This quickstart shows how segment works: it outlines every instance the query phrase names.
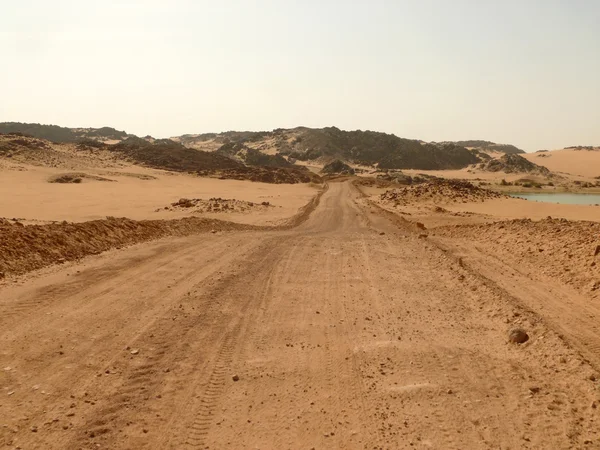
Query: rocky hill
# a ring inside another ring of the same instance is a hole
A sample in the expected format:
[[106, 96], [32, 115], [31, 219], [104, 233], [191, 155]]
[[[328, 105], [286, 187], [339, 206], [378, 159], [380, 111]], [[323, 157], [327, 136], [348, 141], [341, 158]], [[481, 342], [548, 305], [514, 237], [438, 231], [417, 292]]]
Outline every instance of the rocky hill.
[[[317, 129], [304, 127], [258, 132], [251, 131], [197, 134], [188, 134], [165, 140], [149, 138], [142, 139], [108, 127], [98, 129], [86, 128], [67, 128], [50, 125], [11, 123], [0, 123], [0, 132], [19, 132], [54, 142], [69, 143], [94, 140], [100, 142], [119, 143], [115, 150], [134, 158], [151, 159], [163, 167], [169, 158], [177, 170], [196, 170], [197, 164], [193, 162], [198, 158], [184, 151], [181, 147], [215, 153], [245, 165], [276, 167], [289, 167], [294, 160], [326, 162], [336, 159], [350, 163], [386, 169], [411, 169], [430, 170], [459, 169], [484, 161], [487, 155], [479, 151], [483, 149], [515, 153], [523, 151], [513, 146], [492, 143], [488, 141], [471, 141], [432, 143], [401, 138], [392, 134], [370, 131], [346, 131], [333, 127]], [[140, 141], [145, 141], [152, 154], [143, 155], [132, 147], [145, 147]], [[174, 151], [175, 155], [168, 158], [157, 155], [160, 150]], [[185, 161], [191, 162], [192, 166], [182, 169]], [[138, 143], [132, 146], [133, 138]], [[226, 163], [222, 159], [220, 165]], [[209, 157], [202, 155], [205, 160]]]
[[300, 127], [291, 129], [277, 129], [271, 132], [230, 132], [217, 134], [189, 135], [173, 138], [186, 145], [197, 149], [212, 150], [220, 149], [224, 145], [233, 143], [271, 154], [276, 154], [303, 161], [324, 161], [336, 159], [358, 164], [393, 169], [459, 169], [480, 161], [476, 153], [453, 143], [427, 143], [420, 141], [401, 138], [391, 134], [369, 131], [344, 131], [334, 127], [318, 129]]
[[355, 170], [351, 167], [340, 160], [334, 160], [324, 166], [321, 172], [327, 174], [353, 175], [355, 175]]
[[237, 160], [247, 165], [254, 166], [279, 167], [291, 167], [292, 165], [286, 158], [279, 154], [271, 155], [263, 153], [256, 149], [239, 142], [228, 142], [220, 147], [215, 153], [223, 155]]
[[485, 171], [494, 172], [517, 173], [537, 174], [544, 176], [549, 176], [552, 174], [549, 169], [531, 162], [519, 155], [515, 154], [506, 154], [499, 158], [490, 160], [479, 164], [478, 168]]
[[159, 139], [151, 142], [135, 137], [130, 137], [121, 142], [113, 145], [105, 145], [104, 149], [118, 153], [125, 158], [136, 163], [155, 168], [177, 171], [195, 171], [211, 169], [230, 169], [243, 167], [241, 163], [220, 154], [200, 151], [186, 147], [181, 144], [168, 139]]
[[464, 141], [453, 141], [454, 144], [468, 148], [475, 149], [479, 151], [488, 151], [499, 152], [507, 154], [521, 154], [526, 152], [513, 145], [509, 144], [498, 144], [490, 141], [480, 140], [466, 140]]
[[100, 141], [115, 140], [121, 140], [127, 138], [128, 134], [123, 131], [119, 131], [113, 128], [108, 127], [96, 128], [69, 128], [52, 125], [47, 125], [31, 123], [4, 122], [0, 124], [0, 133], [8, 134], [9, 133], [20, 133], [40, 139], [44, 139], [56, 143], [74, 143], [84, 139], [92, 139]]

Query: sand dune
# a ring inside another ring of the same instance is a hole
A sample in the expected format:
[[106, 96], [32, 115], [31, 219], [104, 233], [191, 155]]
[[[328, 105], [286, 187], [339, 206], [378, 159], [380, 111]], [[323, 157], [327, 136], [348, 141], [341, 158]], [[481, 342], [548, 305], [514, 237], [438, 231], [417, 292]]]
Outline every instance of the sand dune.
[[536, 164], [544, 166], [554, 172], [563, 173], [590, 178], [600, 177], [600, 149], [594, 150], [569, 150], [557, 150], [540, 153], [530, 153], [521, 156]]

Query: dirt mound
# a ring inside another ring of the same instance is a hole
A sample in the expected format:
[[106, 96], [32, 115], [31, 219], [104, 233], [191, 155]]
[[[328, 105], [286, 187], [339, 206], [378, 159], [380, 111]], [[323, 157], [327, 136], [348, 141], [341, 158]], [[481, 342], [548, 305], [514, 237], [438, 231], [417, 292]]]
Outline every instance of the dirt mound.
[[347, 164], [340, 160], [337, 159], [325, 165], [321, 171], [323, 173], [328, 174], [351, 175], [355, 175], [355, 170]]
[[0, 220], [0, 272], [7, 274], [20, 274], [52, 264], [77, 259], [87, 255], [100, 253], [114, 247], [133, 244], [172, 235], [186, 235], [204, 231], [254, 229], [258, 227], [204, 218], [187, 218], [179, 220], [154, 220], [136, 221], [124, 218], [109, 218], [104, 220], [98, 220], [81, 223], [64, 223], [24, 226], [18, 222], [12, 223], [7, 220]]
[[386, 203], [392, 203], [395, 205], [406, 205], [417, 202], [432, 201], [436, 203], [482, 202], [487, 200], [506, 197], [505, 195], [489, 190], [478, 187], [466, 181], [456, 180], [435, 179], [435, 180], [420, 184], [397, 189], [389, 190], [380, 195], [380, 199]]
[[[78, 259], [88, 255], [95, 255], [112, 248], [139, 243], [168, 236], [182, 236], [211, 231], [248, 230], [281, 230], [290, 229], [304, 222], [320, 203], [321, 196], [328, 190], [326, 186], [293, 216], [277, 226], [255, 226], [213, 219], [192, 217], [170, 220], [149, 220], [137, 221], [125, 218], [110, 218], [80, 223], [70, 223], [66, 222], [41, 225], [26, 225], [0, 217], [0, 273], [2, 277], [11, 274], [18, 275], [50, 265]], [[183, 199], [179, 203], [188, 204], [189, 200]], [[270, 207], [264, 202], [261, 207]]]
[[[189, 199], [183, 198], [176, 202], [162, 209], [164, 210], [177, 211], [185, 210], [192, 213], [249, 213], [253, 211], [258, 211], [266, 209], [273, 206], [268, 202], [257, 203], [233, 199], [211, 198], [207, 200], [203, 199]], [[157, 212], [162, 210], [160, 208]]]
[[33, 151], [46, 150], [51, 150], [52, 148], [47, 141], [46, 141], [31, 137], [22, 135], [18, 133], [12, 133], [10, 134], [6, 134], [0, 135], [0, 156], [12, 157], [19, 153], [24, 153], [33, 150]]
[[536, 222], [526, 219], [522, 219], [478, 225], [462, 225], [451, 227], [440, 227], [435, 230], [436, 235], [461, 239], [487, 246], [492, 254], [501, 255], [514, 262], [514, 266], [525, 270], [526, 265], [530, 265], [532, 273], [540, 272], [546, 276], [560, 280], [584, 291], [593, 293], [595, 297], [600, 297], [600, 279], [598, 270], [600, 266], [600, 223], [549, 218]]
[[97, 181], [114, 182], [117, 180], [114, 180], [94, 175], [83, 173], [69, 173], [65, 174], [61, 174], [53, 176], [47, 181], [50, 183], [58, 183], [67, 184], [71, 183], [76, 184], [82, 183], [83, 179], [87, 179]]
[[531, 162], [517, 154], [507, 154], [497, 159], [492, 159], [486, 162], [479, 164], [478, 168], [485, 171], [492, 172], [519, 173], [535, 174], [545, 176], [550, 176], [553, 174], [547, 168]]
[[258, 182], [277, 184], [287, 184], [308, 183], [312, 182], [317, 183], [321, 183], [322, 179], [317, 175], [304, 168], [284, 168], [262, 167], [246, 167], [242, 166], [234, 169], [214, 170], [205, 170], [197, 172], [199, 176], [204, 176], [213, 177], [221, 179], [248, 180]]

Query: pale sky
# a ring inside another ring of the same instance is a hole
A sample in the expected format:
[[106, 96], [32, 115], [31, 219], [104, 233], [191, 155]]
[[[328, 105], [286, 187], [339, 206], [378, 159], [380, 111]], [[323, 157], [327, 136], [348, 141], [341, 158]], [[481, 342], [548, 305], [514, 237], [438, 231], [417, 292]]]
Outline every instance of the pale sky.
[[110, 126], [143, 136], [167, 137], [181, 134], [233, 130], [266, 130], [302, 126], [382, 131], [405, 137], [430, 141], [480, 139], [513, 144], [530, 151], [574, 145], [600, 145], [600, 0], [413, 0], [278, 0], [101, 0], [0, 0], [0, 121], [40, 122], [72, 127]]

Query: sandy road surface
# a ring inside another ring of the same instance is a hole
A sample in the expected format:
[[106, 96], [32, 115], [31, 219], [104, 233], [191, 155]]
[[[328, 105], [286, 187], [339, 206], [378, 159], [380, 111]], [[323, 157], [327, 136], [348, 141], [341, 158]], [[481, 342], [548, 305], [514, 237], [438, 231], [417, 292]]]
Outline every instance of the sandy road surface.
[[[0, 444], [3, 448], [209, 449], [452, 448], [600, 448], [598, 388], [594, 379], [594, 349], [587, 351], [585, 363], [577, 346], [571, 347], [534, 311], [506, 290], [458, 262], [458, 258], [398, 226], [365, 203], [351, 185], [333, 183], [307, 222], [292, 230], [276, 232], [235, 232], [158, 241], [88, 259], [83, 266], [72, 266], [0, 291]], [[506, 343], [507, 330], [516, 324], [526, 327], [533, 338], [521, 347]]]

